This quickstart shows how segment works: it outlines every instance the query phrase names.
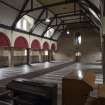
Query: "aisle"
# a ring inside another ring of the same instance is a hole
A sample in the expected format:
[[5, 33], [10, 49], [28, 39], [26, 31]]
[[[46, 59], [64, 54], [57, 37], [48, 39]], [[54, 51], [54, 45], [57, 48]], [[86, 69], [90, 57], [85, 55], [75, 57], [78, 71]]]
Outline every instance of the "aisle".
[[33, 78], [37, 76], [42, 75], [46, 73], [60, 69], [74, 62], [70, 61], [61, 61], [59, 62], [51, 62], [39, 63], [30, 65], [26, 65], [13, 67], [4, 68], [0, 68], [0, 85], [1, 87], [5, 87], [6, 84], [12, 80], [16, 78], [21, 78], [19, 77], [24, 78], [29, 78], [27, 79]]

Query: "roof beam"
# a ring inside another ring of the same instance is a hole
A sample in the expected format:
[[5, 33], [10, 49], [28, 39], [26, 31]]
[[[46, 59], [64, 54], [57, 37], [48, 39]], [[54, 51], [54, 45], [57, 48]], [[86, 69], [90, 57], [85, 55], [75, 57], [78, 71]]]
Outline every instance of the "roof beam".
[[33, 0], [31, 0], [31, 9], [33, 9]]
[[45, 30], [44, 31], [41, 36], [44, 37], [44, 35], [47, 31], [49, 27], [50, 27], [56, 17], [55, 15], [55, 18], [53, 18], [47, 26]]
[[[91, 25], [89, 26], [82, 26], [70, 28], [71, 30], [76, 29], [90, 29], [95, 28], [97, 27]], [[64, 31], [64, 29], [60, 29], [57, 31]]]
[[35, 21], [33, 26], [29, 32], [32, 33], [37, 25], [37, 24], [45, 11], [45, 10], [44, 8], [38, 17]]
[[[14, 31], [26, 34], [27, 35], [35, 36], [40, 38], [42, 37], [33, 33], [31, 35], [29, 32], [18, 29], [13, 29], [13, 31]], [[11, 27], [9, 26], [5, 26], [7, 25], [0, 24], [0, 28], [4, 28], [10, 30], [11, 30]], [[56, 40], [45, 37], [43, 38], [46, 39], [54, 41], [58, 41]]]
[[[61, 15], [72, 14], [74, 13], [75, 11], [71, 11], [73, 12], [68, 12], [64, 13], [66, 12], [62, 13], [56, 14], [57, 16]], [[80, 10], [75, 10], [77, 11], [76, 12], [80, 12]]]
[[77, 5], [76, 4], [76, 0], [74, 0], [74, 16], [76, 13]]
[[[40, 10], [40, 9], [52, 7], [60, 5], [67, 4], [73, 2], [75, 0], [70, 0], [67, 2], [63, 1], [61, 2], [50, 4], [42, 6], [35, 8], [27, 10], [27, 11], [31, 12], [36, 10]], [[24, 10], [24, 12], [25, 12], [25, 11]]]
[[61, 25], [63, 21], [60, 21], [62, 22], [58, 25], [53, 34], [51, 37], [51, 40], [56, 32], [57, 32]]
[[92, 9], [96, 11], [94, 12], [101, 14], [101, 11], [92, 3], [88, 0], [85, 0], [85, 2], [87, 2], [91, 8], [94, 8]]
[[21, 16], [29, 1], [30, 0], [25, 0], [25, 1], [20, 11], [12, 25], [12, 29], [15, 29], [17, 23], [21, 18]]
[[[57, 17], [56, 18], [62, 18], [69, 17], [74, 17], [72, 16], [76, 17], [74, 16], [81, 16], [80, 15], [84, 16], [84, 15], [80, 13], [76, 13], [75, 15], [74, 14], [70, 14], [59, 16], [55, 16]], [[49, 18], [51, 19], [56, 17], [53, 17]], [[43, 19], [39, 21], [44, 21], [44, 19]]]
[[105, 1], [103, 0], [102, 0], [103, 6], [103, 16], [105, 16]]
[[80, 14], [81, 13], [78, 13], [74, 14], [69, 14], [65, 15], [57, 16], [59, 18], [70, 17], [75, 16], [79, 16]]
[[[81, 6], [81, 3], [79, 3], [81, 8], [84, 10], [83, 13], [85, 11], [86, 16], [87, 16], [93, 24], [97, 27], [96, 23], [92, 22], [95, 21], [90, 17], [90, 12], [86, 9], [85, 8], [82, 4]], [[88, 15], [89, 15], [89, 16], [88, 16]]]
[[1, 0], [0, 0], [0, 4], [1, 3], [11, 8], [12, 9], [19, 11], [20, 11], [20, 10], [9, 4]]
[[67, 30], [67, 26], [62, 30], [61, 34], [57, 40], [59, 40], [60, 36]]
[[[77, 22], [65, 23], [61, 24], [62, 25], [69, 25], [81, 23], [86, 23], [91, 21], [83, 21], [81, 22]], [[57, 25], [51, 25], [51, 27], [55, 27], [59, 25], [59, 24]]]
[[78, 18], [67, 19], [63, 20], [64, 22], [72, 20], [80, 20], [80, 17], [76, 17]]

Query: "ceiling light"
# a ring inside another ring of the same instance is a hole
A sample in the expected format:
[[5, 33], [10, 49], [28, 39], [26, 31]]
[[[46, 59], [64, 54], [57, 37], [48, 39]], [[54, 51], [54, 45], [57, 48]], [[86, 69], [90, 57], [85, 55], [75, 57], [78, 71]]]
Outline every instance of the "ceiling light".
[[68, 36], [70, 33], [69, 29], [66, 33], [67, 33]]
[[50, 18], [46, 18], [45, 22], [48, 23], [52, 20], [48, 19]]

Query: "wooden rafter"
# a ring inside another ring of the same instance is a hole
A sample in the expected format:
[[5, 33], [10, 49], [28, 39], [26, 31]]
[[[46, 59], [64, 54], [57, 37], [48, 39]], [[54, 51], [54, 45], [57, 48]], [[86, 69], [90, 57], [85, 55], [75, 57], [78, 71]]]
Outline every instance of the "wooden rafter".
[[21, 16], [27, 5], [29, 1], [30, 0], [25, 0], [25, 1], [20, 11], [12, 25], [12, 29], [15, 29], [17, 23], [21, 18]]

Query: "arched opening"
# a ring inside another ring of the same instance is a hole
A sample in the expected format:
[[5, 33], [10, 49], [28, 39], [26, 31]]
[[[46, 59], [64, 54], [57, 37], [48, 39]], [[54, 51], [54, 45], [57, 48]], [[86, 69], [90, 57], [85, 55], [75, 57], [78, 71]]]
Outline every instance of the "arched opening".
[[28, 44], [27, 40], [23, 37], [19, 36], [21, 37], [16, 38], [14, 45], [15, 48], [28, 48]]
[[43, 48], [42, 61], [45, 62], [50, 60], [49, 55], [49, 43], [48, 42], [44, 42], [43, 47]]
[[49, 50], [49, 46], [48, 42], [44, 42], [43, 47], [44, 50]]
[[56, 46], [53, 42], [51, 46], [50, 56], [50, 60], [54, 60], [54, 54], [56, 50]]
[[41, 62], [41, 52], [40, 51], [41, 47], [40, 42], [36, 39], [32, 41], [31, 46], [32, 50], [31, 51], [31, 63], [36, 63]]
[[14, 65], [19, 65], [26, 64], [29, 62], [28, 59], [29, 61], [28, 56], [28, 48], [27, 50], [28, 46], [28, 43], [26, 39], [24, 37], [20, 36], [16, 38], [14, 45]]
[[54, 51], [56, 50], [56, 45], [53, 43], [51, 46], [51, 50]]
[[35, 39], [35, 40], [32, 41], [31, 48], [38, 50], [41, 49], [40, 42], [39, 41]]
[[10, 45], [10, 42], [6, 34], [2, 32], [0, 32], [0, 67], [2, 67], [9, 66], [10, 60], [10, 47], [9, 49]]
[[10, 46], [10, 42], [8, 38], [4, 33], [0, 32], [0, 47], [9, 47]]

